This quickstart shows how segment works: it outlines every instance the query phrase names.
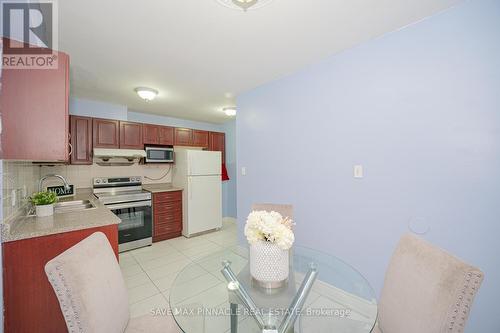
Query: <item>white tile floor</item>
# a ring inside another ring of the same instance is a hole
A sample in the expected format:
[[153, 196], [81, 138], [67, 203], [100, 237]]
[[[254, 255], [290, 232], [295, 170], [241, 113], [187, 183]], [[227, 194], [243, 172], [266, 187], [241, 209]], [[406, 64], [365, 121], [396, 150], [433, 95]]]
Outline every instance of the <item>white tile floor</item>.
[[[224, 220], [222, 230], [191, 238], [181, 237], [156, 243], [151, 246], [127, 252], [120, 254], [120, 265], [128, 289], [131, 317], [136, 317], [146, 314], [155, 309], [168, 307], [169, 290], [177, 275], [181, 270], [198, 259], [237, 244], [236, 223]], [[216, 287], [222, 284], [220, 279], [214, 274], [210, 267], [192, 266], [189, 271], [183, 274], [188, 274], [192, 279], [187, 297], [194, 297], [206, 291], [198, 289], [197, 285], [207, 286], [212, 284]]]
[[[131, 317], [138, 317], [159, 309], [169, 309], [169, 291], [177, 275], [189, 264], [190, 267], [182, 272], [182, 279], [187, 282], [178, 286], [177, 295], [182, 295], [184, 299], [177, 299], [177, 304], [198, 304], [208, 308], [229, 308], [227, 297], [220, 298], [225, 294], [219, 290], [227, 288], [223, 276], [219, 273], [221, 260], [218, 256], [200, 263], [199, 259], [230, 247], [233, 252], [237, 243], [237, 231], [235, 222], [224, 221], [222, 230], [191, 238], [181, 237], [161, 242], [155, 243], [151, 246], [127, 252], [120, 254], [120, 265], [128, 289]], [[372, 323], [370, 315], [373, 311], [373, 305], [360, 302], [357, 297], [350, 298], [348, 294], [328, 285], [321, 284], [319, 280], [306, 301], [306, 306], [316, 308], [346, 308], [353, 309], [352, 319], [368, 326]], [[224, 316], [218, 316], [201, 322], [197, 332], [224, 333], [229, 331], [229, 319]], [[253, 319], [245, 316], [239, 316], [240, 322], [239, 326], [241, 331], [256, 331], [256, 325]], [[234, 256], [225, 254], [231, 262], [232, 269], [237, 273], [242, 269], [246, 261], [234, 252]], [[189, 317], [190, 322], [197, 321], [196, 317]], [[304, 322], [305, 326], [311, 324], [309, 319]], [[298, 275], [297, 282], [301, 279]]]

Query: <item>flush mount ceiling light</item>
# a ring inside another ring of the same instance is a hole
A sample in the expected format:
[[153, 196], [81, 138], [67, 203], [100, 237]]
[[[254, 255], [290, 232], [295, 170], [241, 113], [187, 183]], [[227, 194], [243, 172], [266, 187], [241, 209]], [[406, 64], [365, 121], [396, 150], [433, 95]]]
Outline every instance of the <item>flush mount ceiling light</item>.
[[138, 87], [133, 90], [141, 97], [141, 98], [147, 101], [151, 101], [158, 95], [158, 91], [154, 89], [145, 87]]
[[271, 2], [273, 0], [215, 0], [219, 3], [229, 8], [237, 9], [247, 11], [248, 9], [252, 9], [252, 10], [260, 8], [267, 4]]
[[236, 108], [234, 107], [227, 107], [223, 108], [223, 110], [227, 116], [235, 116], [236, 114]]

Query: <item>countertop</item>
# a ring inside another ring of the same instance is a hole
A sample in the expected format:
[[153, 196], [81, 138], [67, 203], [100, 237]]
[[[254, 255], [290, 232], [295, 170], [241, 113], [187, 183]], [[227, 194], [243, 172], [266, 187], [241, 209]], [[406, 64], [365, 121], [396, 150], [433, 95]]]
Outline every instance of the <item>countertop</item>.
[[184, 189], [177, 187], [173, 186], [172, 183], [161, 183], [157, 184], [143, 184], [142, 187], [143, 189], [152, 193], [166, 192], [175, 191], [181, 191]]
[[75, 200], [91, 200], [96, 208], [81, 211], [62, 213], [56, 213], [52, 216], [46, 217], [27, 216], [21, 215], [1, 224], [2, 228], [2, 241], [7, 242], [38, 237], [91, 228], [106, 226], [107, 225], [118, 224], [122, 221], [94, 197], [90, 189], [77, 189], [75, 197], [61, 199], [60, 201]]

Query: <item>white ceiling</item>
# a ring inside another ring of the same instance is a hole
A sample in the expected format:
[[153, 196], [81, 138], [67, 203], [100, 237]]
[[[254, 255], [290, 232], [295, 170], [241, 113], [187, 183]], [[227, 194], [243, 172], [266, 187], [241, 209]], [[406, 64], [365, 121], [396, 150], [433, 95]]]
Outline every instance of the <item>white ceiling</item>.
[[[275, 0], [260, 9], [244, 12], [227, 8], [212, 0], [59, 0], [59, 48], [71, 55], [71, 92], [73, 96], [123, 104], [136, 111], [218, 123], [228, 120], [221, 108], [233, 105], [238, 94], [318, 61], [330, 55], [409, 24], [456, 4], [462, 0]], [[133, 90], [136, 86], [147, 86], [159, 90], [160, 94], [153, 102], [147, 103], [140, 100]]]

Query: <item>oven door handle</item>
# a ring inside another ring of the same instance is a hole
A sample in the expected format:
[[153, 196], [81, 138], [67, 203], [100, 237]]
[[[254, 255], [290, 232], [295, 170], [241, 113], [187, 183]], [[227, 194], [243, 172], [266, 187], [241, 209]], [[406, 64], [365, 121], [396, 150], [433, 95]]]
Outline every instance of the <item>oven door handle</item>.
[[124, 203], [111, 205], [106, 205], [106, 207], [112, 210], [119, 209], [133, 208], [142, 207], [146, 206], [151, 207], [152, 205], [150, 200], [146, 201], [144, 201], [128, 203]]

